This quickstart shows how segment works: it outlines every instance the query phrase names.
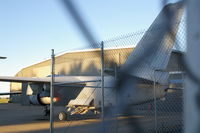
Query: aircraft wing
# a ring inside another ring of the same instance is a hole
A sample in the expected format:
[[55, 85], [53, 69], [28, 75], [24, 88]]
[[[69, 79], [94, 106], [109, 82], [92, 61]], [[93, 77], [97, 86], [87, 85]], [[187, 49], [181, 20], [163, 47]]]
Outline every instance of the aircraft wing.
[[[69, 84], [76, 83], [93, 82], [100, 81], [101, 78], [98, 76], [64, 76], [60, 77], [55, 77], [55, 83], [58, 84]], [[51, 77], [45, 77], [41, 78], [37, 77], [20, 77], [4, 76], [0, 76], [0, 81], [9, 82], [20, 82], [18, 83], [26, 82], [43, 83], [50, 83], [51, 81]]]
[[49, 83], [51, 79], [49, 77], [43, 78], [38, 78], [30, 77], [32, 78], [28, 77], [19, 77], [5, 76], [0, 76], [0, 81], [9, 82], [36, 82], [45, 83]]
[[20, 92], [6, 92], [4, 93], [0, 93], [0, 95], [10, 95], [23, 94]]

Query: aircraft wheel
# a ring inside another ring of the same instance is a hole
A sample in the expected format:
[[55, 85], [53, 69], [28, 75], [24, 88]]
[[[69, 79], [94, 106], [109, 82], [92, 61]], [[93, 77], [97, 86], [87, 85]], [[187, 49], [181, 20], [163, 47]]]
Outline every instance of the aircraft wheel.
[[59, 120], [62, 121], [66, 120], [67, 118], [67, 114], [64, 112], [60, 112], [58, 116]]

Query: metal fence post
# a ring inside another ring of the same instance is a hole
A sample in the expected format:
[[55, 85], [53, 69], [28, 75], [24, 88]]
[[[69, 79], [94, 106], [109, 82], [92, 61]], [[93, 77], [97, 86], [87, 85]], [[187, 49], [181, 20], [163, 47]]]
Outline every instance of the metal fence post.
[[[115, 118], [116, 124], [115, 122], [116, 126], [115, 133], [118, 133], [118, 125], [119, 127], [118, 122], [118, 115], [117, 117], [118, 113], [117, 109], [118, 99], [118, 92], [116, 88], [115, 91], [116, 89], [115, 96], [116, 94], [115, 99], [116, 100], [115, 107], [116, 107], [115, 112]], [[114, 77], [115, 75], [115, 81], [117, 81], [118, 75], [118, 67], [116, 63], [115, 66], [115, 72]]]
[[154, 94], [154, 120], [155, 124], [154, 122], [155, 126], [154, 124], [155, 128], [155, 133], [157, 133], [157, 109], [156, 96], [156, 81], [155, 72], [156, 70], [153, 71], [154, 80], [153, 84]]
[[184, 99], [185, 105], [184, 109], [185, 115], [185, 129], [184, 133], [199, 133], [200, 129], [199, 125], [200, 121], [200, 106], [199, 101], [200, 93], [200, 89], [199, 85], [200, 81], [200, 73], [199, 69], [200, 63], [199, 59], [200, 41], [200, 25], [199, 27], [200, 20], [200, 16], [199, 14], [200, 10], [199, 5], [200, 7], [200, 1], [198, 0], [188, 0], [186, 1], [187, 11], [187, 45], [186, 60], [187, 72], [185, 86], [185, 101]]
[[54, 126], [53, 124], [54, 120], [53, 118], [54, 112], [53, 106], [54, 102], [53, 104], [54, 92], [54, 74], [55, 62], [55, 58], [54, 49], [52, 49], [51, 62], [51, 82], [50, 95], [51, 99], [50, 106], [50, 133], [54, 133]]
[[104, 124], [104, 43], [102, 40], [101, 45], [101, 82], [102, 96], [102, 105], [101, 103], [102, 107], [102, 111], [101, 114], [102, 112], [101, 118], [102, 116], [102, 121]]

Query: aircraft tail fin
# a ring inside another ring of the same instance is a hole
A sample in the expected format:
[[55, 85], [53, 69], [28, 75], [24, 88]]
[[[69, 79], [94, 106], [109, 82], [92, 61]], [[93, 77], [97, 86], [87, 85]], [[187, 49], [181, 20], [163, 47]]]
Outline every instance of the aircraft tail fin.
[[[130, 55], [122, 68], [122, 70], [126, 71], [129, 74], [133, 76], [149, 80], [154, 81], [161, 83], [167, 83], [168, 73], [163, 71], [155, 71], [158, 70], [165, 70], [169, 61], [169, 60], [175, 40], [178, 29], [178, 26], [180, 23], [183, 12], [183, 2], [178, 2], [178, 3], [166, 5], [154, 21], [150, 27], [146, 32], [131, 54]], [[130, 68], [130, 65], [132, 68], [132, 65], [134, 69]]]

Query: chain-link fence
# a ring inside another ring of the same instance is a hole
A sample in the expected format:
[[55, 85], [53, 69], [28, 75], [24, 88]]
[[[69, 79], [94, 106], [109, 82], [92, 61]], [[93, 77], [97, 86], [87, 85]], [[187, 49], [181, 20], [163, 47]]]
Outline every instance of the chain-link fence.
[[[66, 125], [62, 132], [73, 132], [82, 129], [82, 132], [130, 132], [143, 132], [148, 133], [152, 132], [163, 133], [180, 133], [183, 129], [183, 82], [185, 73], [183, 68], [182, 59], [186, 50], [185, 38], [185, 21], [181, 19], [181, 11], [177, 11], [178, 13], [173, 14], [177, 21], [173, 22], [170, 32], [164, 33], [166, 31], [166, 27], [157, 27], [153, 24], [150, 29], [122, 36], [104, 41], [104, 58], [105, 58], [103, 67], [104, 81], [104, 114], [102, 117], [102, 96], [101, 71], [102, 69], [101, 58], [102, 49], [84, 49], [67, 52], [56, 57], [55, 72], [56, 76], [67, 76], [77, 80], [77, 81], [70, 84], [62, 84], [56, 85], [58, 91], [57, 95], [63, 96], [59, 104], [66, 104], [67, 106], [59, 115], [59, 119], [64, 121]], [[151, 47], [147, 45], [153, 43], [159, 47]], [[182, 10], [179, 6], [172, 10]], [[144, 53], [145, 49], [149, 49], [149, 53]], [[103, 116], [104, 120], [103, 127], [101, 121]], [[159, 37], [152, 38], [154, 35]], [[123, 80], [120, 78], [123, 74]], [[139, 62], [134, 61], [140, 59]], [[133, 66], [135, 70], [131, 70]], [[125, 74], [121, 72], [125, 70]], [[129, 66], [133, 63], [132, 67]], [[66, 89], [61, 89], [63, 87]]]
[[[32, 90], [30, 96], [19, 98], [20, 96], [12, 96], [11, 101], [23, 101], [27, 100], [28, 104], [42, 105], [46, 107], [44, 112], [47, 119], [50, 112], [49, 107], [50, 99], [49, 95], [51, 91], [49, 90], [50, 82], [47, 75], [55, 76], [56, 81], [54, 84], [55, 90], [53, 99], [55, 103], [55, 114], [54, 118], [55, 132], [101, 132], [116, 133], [120, 132], [151, 133], [182, 133], [183, 129], [197, 131], [189, 128], [192, 124], [187, 121], [190, 119], [186, 118], [185, 122], [190, 126], [184, 125], [183, 108], [184, 101], [186, 101], [186, 106], [191, 107], [194, 114], [191, 118], [199, 115], [195, 114], [195, 110], [199, 109], [199, 101], [200, 91], [197, 89], [199, 81], [198, 74], [198, 67], [194, 67], [196, 58], [193, 60], [195, 54], [191, 54], [193, 51], [197, 53], [194, 49], [190, 50], [188, 59], [183, 57], [187, 51], [186, 42], [186, 26], [183, 13], [183, 1], [172, 4], [167, 4], [170, 0], [164, 0], [162, 6], [165, 5], [163, 9], [148, 30], [143, 30], [139, 32], [129, 34], [95, 43], [96, 39], [91, 32], [82, 18], [72, 1], [68, 0], [63, 0], [67, 10], [70, 13], [86, 39], [90, 44], [88, 48], [65, 52], [56, 56], [55, 61], [55, 73], [50, 74], [50, 59], [23, 69], [15, 75], [19, 77], [46, 77], [44, 78], [38, 78], [35, 84], [33, 79], [26, 80], [12, 79], [12, 81], [24, 82], [23, 83], [12, 83], [10, 88], [16, 88], [12, 90], [22, 91], [22, 96], [25, 96], [25, 90]], [[197, 43], [200, 34], [191, 32], [188, 32], [189, 36], [189, 41], [192, 45]], [[186, 117], [190, 117], [190, 108], [185, 108], [186, 112]], [[187, 76], [188, 84], [184, 87], [185, 76]], [[197, 27], [190, 26], [187, 31], [193, 30]], [[189, 99], [185, 100], [185, 88]], [[188, 21], [189, 25], [193, 24], [193, 19]], [[9, 77], [1, 81], [10, 81]], [[191, 102], [194, 105], [188, 106]], [[194, 123], [198, 123], [197, 119]], [[193, 38], [196, 41], [192, 42]]]

